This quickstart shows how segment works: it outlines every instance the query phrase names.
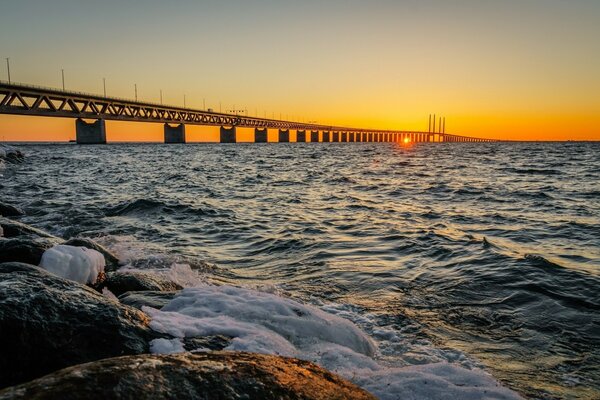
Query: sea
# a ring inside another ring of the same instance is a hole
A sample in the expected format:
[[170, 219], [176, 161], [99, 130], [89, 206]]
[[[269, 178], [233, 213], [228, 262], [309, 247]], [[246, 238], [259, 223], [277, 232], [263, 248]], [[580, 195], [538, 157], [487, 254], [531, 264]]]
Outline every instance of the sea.
[[[443, 398], [443, 392], [470, 385], [452, 377], [466, 371], [483, 371], [508, 392], [465, 392], [463, 398], [508, 398], [512, 395], [542, 399], [600, 399], [600, 143], [497, 143], [279, 143], [257, 144], [116, 144], [87, 146], [71, 144], [15, 144], [27, 156], [24, 164], [0, 166], [0, 198], [27, 211], [21, 220], [61, 237], [85, 236], [96, 239], [122, 257], [124, 269], [137, 269], [168, 276], [206, 297], [221, 287], [244, 290], [236, 294], [258, 319], [269, 320], [269, 313], [256, 310], [275, 299], [308, 307], [297, 315], [318, 315], [329, 328], [344, 319], [352, 324], [327, 333], [338, 347], [316, 361], [353, 380], [382, 398]], [[357, 361], [344, 354], [360, 350], [335, 337], [355, 328], [374, 346]], [[300, 335], [323, 338], [308, 329], [282, 333], [272, 322], [261, 324], [292, 344], [293, 355], [303, 357]], [[367, 381], [365, 369], [395, 373]], [[430, 375], [432, 390], [422, 392], [423, 378]], [[272, 340], [262, 340], [260, 349], [268, 353]], [[246, 324], [259, 323], [244, 313]], [[253, 349], [250, 338], [242, 348]], [[402, 396], [409, 388], [414, 397]], [[320, 314], [336, 316], [331, 321]]]

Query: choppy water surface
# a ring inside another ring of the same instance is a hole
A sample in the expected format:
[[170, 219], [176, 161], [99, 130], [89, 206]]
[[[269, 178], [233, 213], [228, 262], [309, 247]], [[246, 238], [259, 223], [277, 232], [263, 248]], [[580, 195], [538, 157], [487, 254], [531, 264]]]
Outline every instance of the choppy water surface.
[[167, 255], [214, 263], [218, 268], [213, 272], [223, 281], [270, 288], [313, 304], [337, 304], [378, 342], [382, 359], [411, 365], [443, 358], [458, 363], [463, 353], [525, 396], [548, 398], [600, 398], [600, 146], [596, 144], [531, 144], [525, 143], [423, 144], [407, 147], [389, 144], [306, 144], [232, 145], [112, 145], [105, 146], [39, 145], [20, 146], [28, 155], [27, 163], [2, 170], [0, 197], [24, 207], [29, 215], [23, 220], [65, 237], [77, 235], [100, 237], [115, 247], [134, 247], [140, 254]]

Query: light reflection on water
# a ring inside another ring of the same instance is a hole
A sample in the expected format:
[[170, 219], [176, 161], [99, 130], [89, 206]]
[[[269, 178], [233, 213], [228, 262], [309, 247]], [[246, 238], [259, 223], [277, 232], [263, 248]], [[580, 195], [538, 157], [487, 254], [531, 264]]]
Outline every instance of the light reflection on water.
[[[25, 207], [29, 215], [23, 220], [62, 236], [132, 235], [155, 251], [208, 260], [225, 269], [220, 273], [226, 280], [274, 285], [306, 301], [332, 301], [351, 304], [375, 317], [380, 326], [390, 327], [417, 341], [425, 338], [439, 345], [460, 349], [480, 360], [499, 378], [526, 395], [595, 398], [600, 391], [600, 177], [600, 146], [593, 144], [482, 143], [478, 144], [304, 144], [232, 145], [118, 145], [100, 146], [48, 145], [22, 146], [28, 156], [27, 163], [4, 171], [0, 196]], [[393, 348], [385, 357], [393, 357], [403, 349]]]

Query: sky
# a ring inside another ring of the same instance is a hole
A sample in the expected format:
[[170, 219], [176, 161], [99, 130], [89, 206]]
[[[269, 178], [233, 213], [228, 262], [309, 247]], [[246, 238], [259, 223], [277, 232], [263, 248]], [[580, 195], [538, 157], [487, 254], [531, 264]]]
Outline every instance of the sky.
[[[408, 130], [427, 130], [429, 113], [446, 117], [446, 132], [479, 137], [519, 140], [600, 140], [600, 1], [596, 0], [303, 0], [195, 0], [102, 0], [0, 0], [0, 79], [7, 80], [5, 57], [9, 57], [12, 81], [54, 87], [61, 87], [61, 68], [65, 71], [66, 89], [102, 94], [105, 77], [108, 96], [133, 98], [136, 83], [140, 100], [158, 102], [162, 89], [164, 104], [183, 105], [184, 94], [188, 108], [241, 109], [253, 115], [365, 128]], [[74, 120], [65, 119], [0, 116], [0, 140], [68, 140], [75, 137]], [[107, 125], [108, 140], [162, 140], [162, 125], [112, 122]], [[188, 129], [196, 141], [214, 137], [214, 130], [194, 127]]]

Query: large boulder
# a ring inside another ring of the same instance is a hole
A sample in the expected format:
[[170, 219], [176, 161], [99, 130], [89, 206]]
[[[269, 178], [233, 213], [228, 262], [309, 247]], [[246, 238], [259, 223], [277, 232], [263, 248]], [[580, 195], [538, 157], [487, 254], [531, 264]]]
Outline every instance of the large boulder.
[[138, 310], [118, 303], [105, 297], [84, 285], [55, 276], [35, 266], [19, 263], [3, 263], [0, 267], [0, 388], [33, 379], [65, 367], [111, 357], [148, 352], [149, 341], [157, 336], [148, 327], [148, 317]]
[[145, 306], [151, 307], [156, 309], [160, 309], [170, 302], [179, 292], [177, 291], [130, 291], [118, 296], [118, 300], [122, 303], [141, 310]]
[[37, 236], [21, 236], [8, 239], [0, 239], [0, 263], [9, 262], [20, 262], [35, 265], [39, 265], [43, 254], [48, 249], [56, 245], [58, 241], [54, 239], [35, 237]]
[[21, 216], [25, 214], [23, 210], [19, 208], [6, 203], [0, 201], [0, 216], [8, 217], [15, 216]]
[[71, 367], [25, 384], [0, 391], [0, 400], [16, 399], [60, 399], [64, 400], [97, 398], [112, 399], [212, 399], [295, 399], [313, 400], [322, 399], [376, 399], [372, 395], [343, 379], [310, 362], [270, 355], [234, 352], [214, 352], [210, 353], [165, 355], [146, 355], [119, 357]]
[[88, 238], [76, 237], [77, 238], [72, 238], [67, 241], [63, 244], [72, 246], [83, 247], [97, 251], [103, 255], [106, 263], [105, 270], [108, 271], [116, 271], [119, 267], [119, 260], [111, 251], [107, 249], [103, 246]]
[[48, 233], [20, 222], [14, 221], [6, 218], [0, 217], [0, 227], [2, 228], [4, 237], [8, 238], [27, 235], [30, 236], [34, 236], [50, 238], [56, 239], [56, 237]]
[[117, 272], [108, 275], [104, 285], [117, 297], [129, 291], [173, 291], [183, 289], [183, 287], [176, 283], [147, 273], [139, 272]]

